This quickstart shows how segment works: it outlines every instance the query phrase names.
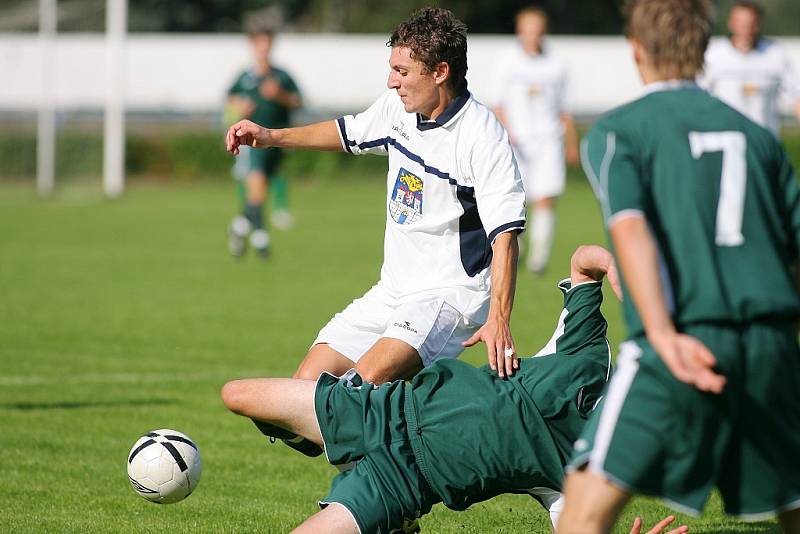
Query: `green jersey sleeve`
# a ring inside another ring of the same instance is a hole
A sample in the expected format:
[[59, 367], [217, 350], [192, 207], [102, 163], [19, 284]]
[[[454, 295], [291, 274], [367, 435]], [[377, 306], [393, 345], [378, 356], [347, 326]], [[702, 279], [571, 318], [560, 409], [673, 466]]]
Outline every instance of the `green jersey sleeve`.
[[643, 212], [647, 202], [647, 192], [637, 161], [641, 151], [624, 131], [615, 131], [602, 120], [588, 133], [581, 146], [581, 159], [586, 174], [601, 205], [607, 227], [616, 214], [631, 210]]
[[573, 286], [568, 278], [560, 282], [558, 286], [563, 294], [564, 306], [558, 320], [556, 328], [550, 340], [535, 356], [542, 356], [555, 353], [566, 355], [574, 355], [594, 349], [602, 355], [607, 354], [607, 346], [606, 339], [607, 323], [600, 310], [603, 298], [602, 291], [602, 284], [598, 282], [586, 282]]
[[242, 84], [242, 80], [245, 74], [240, 74], [236, 79], [229, 89], [227, 94], [230, 96], [237, 95], [245, 92]]

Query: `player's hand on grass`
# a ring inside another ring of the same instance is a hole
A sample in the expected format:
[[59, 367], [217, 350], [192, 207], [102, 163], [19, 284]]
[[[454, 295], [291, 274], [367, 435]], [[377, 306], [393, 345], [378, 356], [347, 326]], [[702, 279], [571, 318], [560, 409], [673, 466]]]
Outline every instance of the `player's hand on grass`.
[[725, 377], [715, 371], [716, 359], [708, 348], [699, 340], [689, 335], [674, 332], [664, 335], [648, 335], [648, 340], [672, 373], [677, 379], [693, 386], [702, 391], [718, 394], [722, 392], [726, 383]]
[[466, 347], [470, 347], [481, 341], [487, 344], [487, 354], [489, 366], [498, 373], [498, 377], [512, 376], [515, 370], [519, 368], [519, 362], [508, 322], [503, 320], [490, 317], [485, 324], [462, 344]]
[[243, 120], [236, 123], [229, 128], [226, 137], [226, 147], [227, 151], [235, 155], [239, 155], [239, 147], [245, 145], [258, 148], [265, 148], [273, 145], [271, 131], [256, 124], [248, 120]]
[[[676, 518], [671, 515], [663, 519], [644, 534], [661, 534], [667, 526], [671, 524]], [[640, 534], [643, 522], [640, 517], [637, 516], [634, 521], [630, 534]], [[665, 533], [666, 534], [684, 534], [689, 532], [689, 528], [685, 525], [682, 525]]]

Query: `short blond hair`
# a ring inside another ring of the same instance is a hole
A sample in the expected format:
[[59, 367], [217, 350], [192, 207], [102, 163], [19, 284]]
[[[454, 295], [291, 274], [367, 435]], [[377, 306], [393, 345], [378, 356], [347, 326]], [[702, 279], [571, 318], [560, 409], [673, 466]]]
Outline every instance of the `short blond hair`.
[[526, 16], [537, 16], [541, 18], [545, 23], [545, 27], [549, 26], [549, 17], [547, 13], [543, 8], [536, 5], [530, 5], [525, 7], [524, 7], [517, 12], [515, 16], [515, 23], [518, 23], [520, 19]]
[[660, 76], [669, 79], [693, 79], [703, 67], [704, 54], [710, 38], [713, 23], [712, 6], [708, 0], [631, 0], [626, 7], [626, 33], [628, 37], [637, 41], [644, 49], [653, 67]]

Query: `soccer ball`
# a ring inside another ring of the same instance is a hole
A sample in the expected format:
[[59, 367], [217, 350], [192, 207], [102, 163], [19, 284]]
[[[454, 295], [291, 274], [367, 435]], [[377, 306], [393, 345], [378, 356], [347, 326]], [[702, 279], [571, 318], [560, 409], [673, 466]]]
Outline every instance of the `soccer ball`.
[[163, 504], [178, 502], [192, 493], [199, 481], [202, 468], [199, 449], [189, 437], [178, 431], [167, 429], [159, 429], [148, 433], [137, 440], [129, 453], [127, 469], [129, 478], [134, 490], [142, 497], [152, 502]]

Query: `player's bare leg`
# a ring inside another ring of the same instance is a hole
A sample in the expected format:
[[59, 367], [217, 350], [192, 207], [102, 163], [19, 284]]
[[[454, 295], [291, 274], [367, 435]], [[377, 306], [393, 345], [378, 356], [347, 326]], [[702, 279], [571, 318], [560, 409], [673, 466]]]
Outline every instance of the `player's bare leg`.
[[359, 534], [359, 528], [352, 515], [347, 509], [336, 503], [332, 503], [322, 510], [310, 517], [304, 522], [291, 532], [294, 534], [315, 534], [323, 532], [333, 534]]
[[789, 534], [800, 534], [800, 507], [793, 510], [784, 512], [779, 514], [779, 520], [784, 533]]
[[374, 384], [380, 384], [399, 379], [410, 379], [423, 368], [422, 361], [417, 350], [407, 343], [398, 339], [390, 338], [380, 338], [359, 360], [355, 368], [364, 381]]
[[555, 214], [554, 210], [556, 197], [545, 197], [534, 201], [532, 217], [529, 233], [529, 243], [526, 267], [529, 271], [536, 273], [542, 273], [546, 267], [551, 253], [555, 230]]
[[558, 523], [556, 530], [558, 534], [600, 534], [609, 532], [619, 514], [630, 498], [630, 494], [608, 481], [605, 477], [584, 470], [570, 473], [566, 478], [564, 488], [565, 506]]
[[305, 438], [318, 445], [323, 445], [314, 407], [315, 381], [284, 378], [259, 378], [237, 380], [226, 383], [221, 392], [223, 403], [233, 412], [257, 421], [272, 423], [280, 427]]
[[311, 380], [317, 380], [321, 373], [326, 372], [336, 376], [341, 376], [350, 369], [355, 367], [355, 363], [347, 357], [330, 347], [328, 344], [321, 343], [313, 346], [309, 351], [292, 377]]

